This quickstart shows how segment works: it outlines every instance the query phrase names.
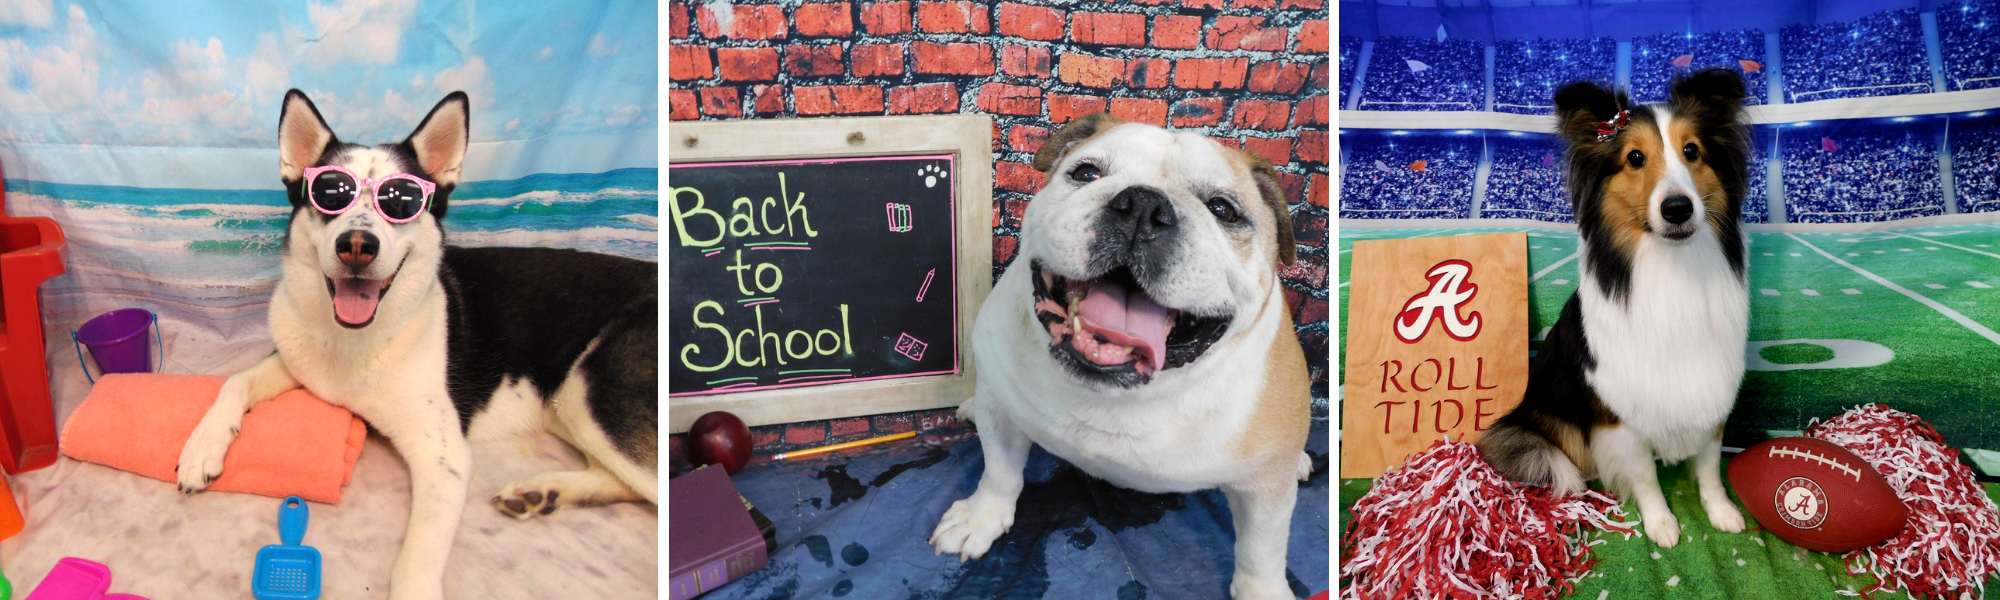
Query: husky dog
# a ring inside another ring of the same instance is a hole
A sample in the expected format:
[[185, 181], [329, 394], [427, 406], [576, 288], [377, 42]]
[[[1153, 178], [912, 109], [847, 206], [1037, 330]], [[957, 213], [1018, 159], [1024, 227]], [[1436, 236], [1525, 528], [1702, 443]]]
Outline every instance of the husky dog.
[[1562, 310], [1531, 366], [1525, 399], [1478, 442], [1484, 456], [1504, 476], [1567, 494], [1583, 491], [1585, 478], [1596, 477], [1638, 503], [1647, 536], [1662, 548], [1679, 542], [1681, 529], [1659, 486], [1654, 460], [1691, 463], [1708, 521], [1717, 531], [1740, 532], [1746, 524], [1720, 480], [1721, 427], [1730, 414], [1744, 375], [1748, 306], [1744, 235], [1739, 227], [1750, 136], [1742, 115], [1745, 85], [1735, 72], [1712, 68], [1676, 79], [1664, 104], [1634, 106], [1628, 96], [1587, 83], [1570, 84], [1554, 96], [1559, 131], [1566, 145], [1568, 187], [1580, 236], [1580, 286]]
[[177, 469], [182, 492], [199, 492], [218, 477], [245, 412], [255, 403], [301, 386], [330, 403], [352, 410], [390, 440], [410, 468], [413, 496], [408, 530], [390, 578], [391, 599], [442, 599], [443, 576], [470, 482], [468, 436], [497, 437], [522, 431], [522, 424], [540, 422], [589, 458], [587, 470], [542, 473], [509, 485], [491, 500], [498, 510], [521, 519], [548, 514], [560, 507], [640, 500], [657, 503], [657, 272], [654, 263], [558, 248], [448, 248], [442, 224], [466, 154], [469, 126], [468, 97], [460, 91], [446, 96], [403, 142], [366, 147], [339, 141], [306, 95], [293, 89], [285, 97], [279, 124], [280, 172], [292, 209], [282, 256], [282, 276], [268, 307], [276, 354], [229, 378], [184, 447]]

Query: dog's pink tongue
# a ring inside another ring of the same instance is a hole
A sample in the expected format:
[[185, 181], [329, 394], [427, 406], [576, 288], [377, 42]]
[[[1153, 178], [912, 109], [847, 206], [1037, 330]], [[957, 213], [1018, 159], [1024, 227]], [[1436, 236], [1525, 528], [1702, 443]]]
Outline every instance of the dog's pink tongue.
[[1143, 290], [1127, 291], [1117, 285], [1092, 285], [1077, 307], [1078, 316], [1087, 324], [1089, 331], [1105, 338], [1109, 343], [1134, 347], [1134, 352], [1145, 360], [1140, 366], [1141, 372], [1148, 373], [1158, 369], [1163, 361], [1165, 340], [1171, 325], [1169, 310], [1153, 301]]
[[353, 325], [357, 325], [369, 322], [374, 314], [379, 303], [382, 289], [387, 281], [356, 278], [336, 279], [333, 299], [336, 316], [341, 322]]

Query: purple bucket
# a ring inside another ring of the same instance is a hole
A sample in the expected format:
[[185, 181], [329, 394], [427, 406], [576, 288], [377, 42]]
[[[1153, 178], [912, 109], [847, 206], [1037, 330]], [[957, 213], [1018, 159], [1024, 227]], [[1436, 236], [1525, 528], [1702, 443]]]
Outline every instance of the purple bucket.
[[[150, 325], [157, 331], [157, 316], [148, 310], [136, 308], [126, 308], [105, 313], [93, 318], [72, 333], [73, 342], [89, 348], [102, 373], [144, 373], [153, 371], [152, 342], [146, 332]], [[82, 358], [80, 349], [77, 355], [81, 364]], [[89, 377], [87, 365], [83, 372]]]

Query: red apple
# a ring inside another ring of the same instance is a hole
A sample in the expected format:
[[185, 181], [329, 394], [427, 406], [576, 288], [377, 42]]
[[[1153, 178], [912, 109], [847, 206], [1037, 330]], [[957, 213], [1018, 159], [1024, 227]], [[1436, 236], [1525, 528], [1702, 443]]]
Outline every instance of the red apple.
[[691, 425], [685, 445], [689, 461], [697, 467], [712, 464], [720, 464], [727, 473], [733, 474], [747, 464], [752, 454], [752, 441], [747, 426], [736, 416], [726, 411], [714, 411], [702, 415]]

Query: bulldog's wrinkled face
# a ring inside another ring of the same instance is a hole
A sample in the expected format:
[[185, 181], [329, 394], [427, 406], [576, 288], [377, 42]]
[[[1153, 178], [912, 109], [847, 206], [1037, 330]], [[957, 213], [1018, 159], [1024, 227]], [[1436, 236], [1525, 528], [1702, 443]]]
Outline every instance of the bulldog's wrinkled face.
[[346, 329], [364, 329], [374, 322], [384, 302], [414, 301], [435, 277], [444, 237], [438, 222], [445, 214], [447, 197], [458, 179], [468, 131], [465, 95], [456, 92], [440, 103], [409, 138], [401, 143], [364, 146], [339, 142], [305, 94], [293, 90], [287, 97], [280, 124], [281, 174], [294, 209], [288, 233], [285, 264], [287, 283], [323, 286], [331, 318]]
[[1149, 384], [1157, 373], [1195, 363], [1217, 342], [1249, 325], [1277, 282], [1275, 266], [1290, 263], [1295, 252], [1290, 219], [1271, 168], [1259, 157], [1223, 146], [1205, 136], [1119, 121], [1101, 114], [1077, 120], [1051, 136], [1037, 154], [1034, 165], [1048, 174], [1046, 185], [1031, 202], [1024, 218], [1020, 260], [1031, 270], [1034, 288], [1032, 311], [1049, 335], [1051, 356], [1077, 381], [1101, 389], [1133, 388]]

